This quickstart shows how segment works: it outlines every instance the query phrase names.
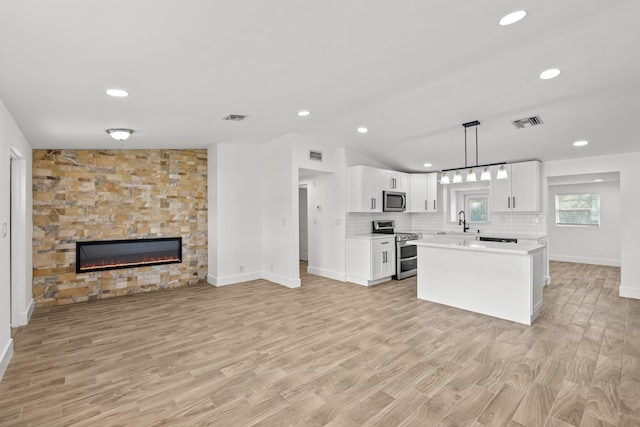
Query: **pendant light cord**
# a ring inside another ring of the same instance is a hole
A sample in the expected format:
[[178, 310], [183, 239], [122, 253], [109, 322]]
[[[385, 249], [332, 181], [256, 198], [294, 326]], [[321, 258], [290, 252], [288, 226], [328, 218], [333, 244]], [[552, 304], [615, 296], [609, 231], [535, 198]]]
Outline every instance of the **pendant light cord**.
[[475, 161], [476, 167], [477, 167], [479, 163], [478, 160], [478, 126], [475, 126], [475, 130], [476, 136], [475, 134], [476, 140], [476, 163]]
[[465, 168], [467, 168], [467, 130], [466, 126], [464, 130], [465, 134]]

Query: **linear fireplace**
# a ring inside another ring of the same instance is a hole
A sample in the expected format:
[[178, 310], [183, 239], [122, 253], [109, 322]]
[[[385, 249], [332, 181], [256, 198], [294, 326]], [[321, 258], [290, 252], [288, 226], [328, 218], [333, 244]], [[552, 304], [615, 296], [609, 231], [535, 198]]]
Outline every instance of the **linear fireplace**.
[[182, 263], [182, 237], [162, 238], [144, 239], [76, 242], [76, 273], [80, 273], [113, 269], [117, 269], [176, 263]]

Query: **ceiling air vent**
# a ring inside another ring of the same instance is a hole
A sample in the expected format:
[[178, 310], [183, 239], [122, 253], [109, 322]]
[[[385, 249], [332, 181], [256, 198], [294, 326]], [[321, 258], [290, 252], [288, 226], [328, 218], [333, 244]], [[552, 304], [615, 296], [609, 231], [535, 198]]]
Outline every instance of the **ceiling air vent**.
[[318, 151], [310, 151], [309, 155], [309, 159], [312, 160], [322, 161], [322, 152]]
[[237, 121], [241, 121], [248, 117], [249, 116], [244, 115], [234, 114], [229, 114], [229, 115], [223, 118], [223, 120]]
[[512, 121], [512, 124], [518, 129], [535, 126], [543, 124], [543, 122], [540, 117], [541, 116], [533, 116]]

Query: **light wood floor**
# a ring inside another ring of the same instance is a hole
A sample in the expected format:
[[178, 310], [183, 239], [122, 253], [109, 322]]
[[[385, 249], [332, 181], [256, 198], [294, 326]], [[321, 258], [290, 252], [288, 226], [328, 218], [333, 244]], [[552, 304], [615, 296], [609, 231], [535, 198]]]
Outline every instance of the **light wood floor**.
[[640, 426], [640, 301], [618, 298], [620, 269], [567, 263], [551, 263], [552, 284], [545, 289], [543, 314], [531, 327], [417, 300], [415, 278], [368, 288], [304, 274], [302, 289], [289, 289], [262, 280], [219, 288], [203, 285], [35, 311], [30, 324], [15, 333], [15, 354], [0, 387], [0, 425], [88, 426], [207, 425], [232, 426], [327, 425], [434, 426], [495, 425], [518, 426]]

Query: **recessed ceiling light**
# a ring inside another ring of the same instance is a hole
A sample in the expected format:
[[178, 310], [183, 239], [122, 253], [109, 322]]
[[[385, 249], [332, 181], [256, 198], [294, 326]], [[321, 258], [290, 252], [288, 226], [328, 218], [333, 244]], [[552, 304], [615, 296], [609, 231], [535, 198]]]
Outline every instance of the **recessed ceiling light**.
[[509, 14], [501, 18], [499, 22], [499, 25], [504, 26], [510, 25], [515, 23], [523, 19], [527, 14], [527, 12], [523, 10], [519, 10], [521, 11], [516, 11]]
[[127, 90], [117, 89], [109, 89], [105, 92], [110, 96], [115, 97], [125, 97], [129, 95], [129, 92], [125, 91]]
[[426, 163], [425, 162], [424, 167], [428, 167], [426, 168], [431, 167], [432, 167], [432, 164], [430, 163]]
[[357, 130], [358, 132], [363, 134], [368, 132], [368, 129], [365, 127], [358, 127]]
[[106, 132], [114, 139], [119, 141], [123, 141], [129, 138], [133, 132], [133, 130], [129, 129], [108, 129]]
[[539, 77], [544, 80], [552, 79], [558, 76], [561, 72], [560, 70], [556, 68], [551, 68], [553, 69], [549, 69], [542, 72]]
[[302, 110], [297, 113], [299, 117], [300, 116], [303, 117], [311, 115], [310, 114], [310, 112], [306, 110]]
[[588, 141], [584, 140], [580, 140], [573, 143], [574, 146], [579, 147], [588, 145]]
[[603, 179], [595, 179], [594, 182], [603, 182]]

